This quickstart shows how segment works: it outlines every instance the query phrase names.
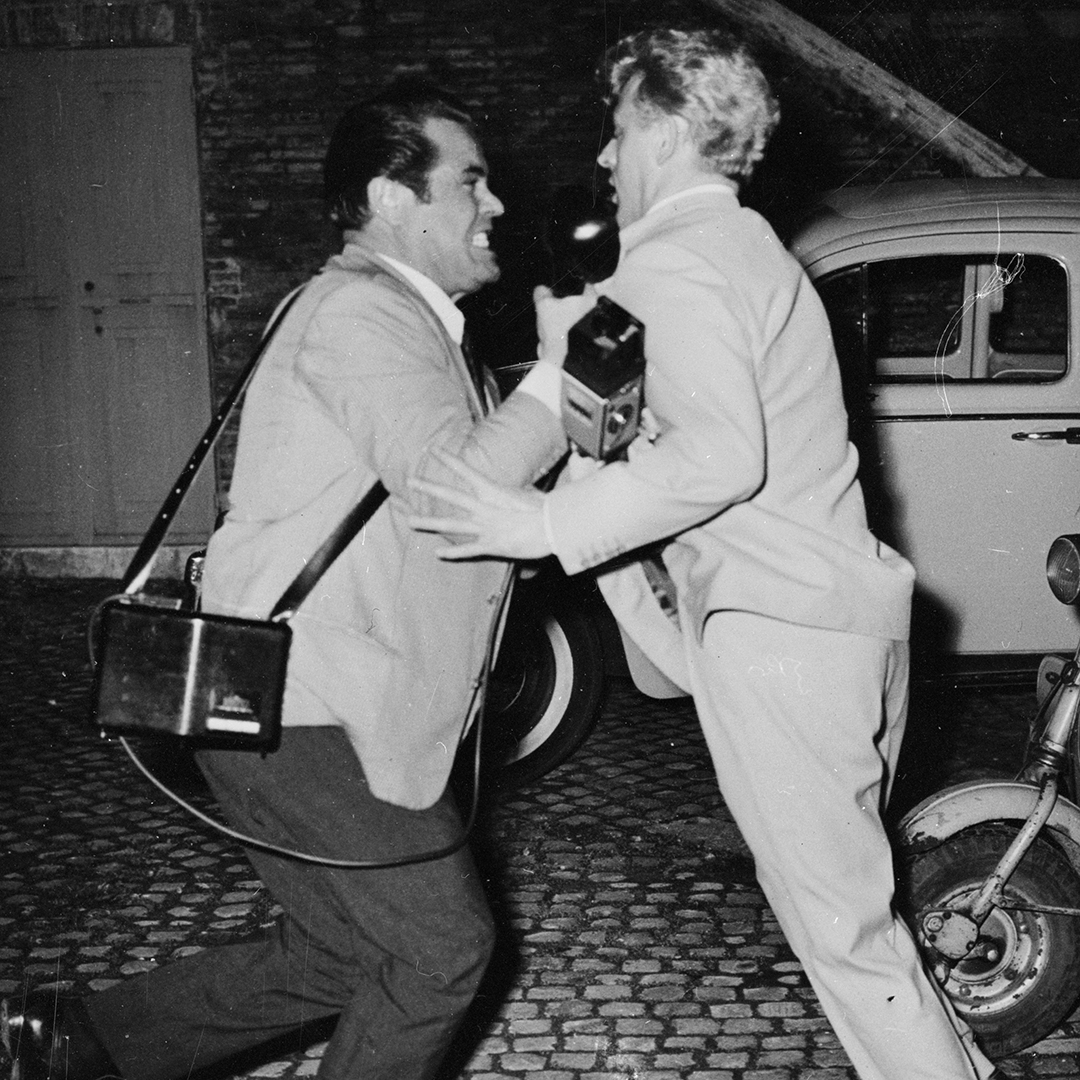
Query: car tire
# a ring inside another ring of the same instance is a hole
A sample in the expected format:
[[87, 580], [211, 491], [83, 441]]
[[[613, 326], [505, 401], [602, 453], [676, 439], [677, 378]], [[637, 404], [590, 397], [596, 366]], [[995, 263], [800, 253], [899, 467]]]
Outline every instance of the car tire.
[[544, 590], [531, 589], [526, 582], [513, 597], [497, 661], [490, 680], [484, 716], [484, 758], [501, 786], [521, 786], [535, 781], [569, 758], [594, 729], [603, 702], [605, 678], [604, 655], [600, 635], [590, 615], [566, 603], [553, 605], [545, 600]]
[[[994, 907], [980, 929], [979, 940], [994, 950], [985, 956], [962, 959], [946, 971], [939, 965], [939, 978], [957, 1013], [970, 1025], [981, 1048], [993, 1059], [1009, 1056], [1046, 1037], [1070, 1014], [1080, 996], [1080, 920], [1069, 916], [1022, 909]], [[934, 848], [905, 861], [901, 871], [900, 906], [932, 969], [937, 956], [920, 935], [920, 913], [929, 909], [958, 907], [975, 896], [1018, 831], [997, 823], [968, 828]], [[1049, 841], [1038, 836], [1005, 887], [1005, 897], [1012, 902], [1058, 907], [1075, 907], [1080, 890], [1080, 880], [1065, 855]]]

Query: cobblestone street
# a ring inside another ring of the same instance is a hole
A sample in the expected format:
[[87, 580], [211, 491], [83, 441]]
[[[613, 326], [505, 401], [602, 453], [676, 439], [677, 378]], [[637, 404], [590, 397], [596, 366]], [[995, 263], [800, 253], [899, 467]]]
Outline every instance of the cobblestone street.
[[[654, 702], [616, 681], [597, 730], [572, 760], [534, 785], [487, 801], [474, 840], [503, 938], [448, 1072], [478, 1080], [499, 1077], [737, 1080], [856, 1080], [755, 883], [751, 861], [719, 797], [692, 711], [685, 702]], [[0, 738], [0, 994], [53, 985], [85, 992], [218, 942], [249, 933], [273, 918], [275, 909], [238, 847], [159, 794], [137, 771], [117, 742], [100, 740], [86, 722], [89, 677], [85, 640], [87, 617], [109, 582], [5, 581], [0, 604], [2, 707]], [[920, 689], [896, 798], [903, 807], [952, 779], [1014, 770], [1023, 744], [1030, 693], [929, 691]], [[1076, 1080], [1080, 1075], [1079, 1013], [1050, 1039], [1000, 1065], [1013, 1080]], [[203, 810], [214, 812], [199, 776], [187, 757], [148, 753], [160, 777]], [[286, 1077], [314, 1075], [322, 1050], [319, 1043], [266, 1063], [237, 1065], [236, 1076]]]

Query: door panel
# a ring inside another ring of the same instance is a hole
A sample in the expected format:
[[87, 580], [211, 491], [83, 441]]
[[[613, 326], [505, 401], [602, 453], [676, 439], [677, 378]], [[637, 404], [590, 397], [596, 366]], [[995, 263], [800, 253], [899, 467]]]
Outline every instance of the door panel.
[[1005, 653], [1074, 648], [1080, 626], [1074, 609], [1055, 601], [1045, 581], [1045, 557], [1055, 536], [1078, 528], [1080, 447], [1059, 442], [1023, 442], [1012, 439], [1014, 431], [1080, 425], [1080, 409], [1071, 418], [945, 417], [920, 420], [892, 420], [878, 424], [883, 478], [893, 496], [895, 542], [918, 569], [919, 592], [915, 618], [919, 642], [952, 653]]
[[58, 299], [30, 296], [0, 304], [0, 346], [5, 360], [0, 366], [0, 482], [10, 497], [0, 500], [0, 533], [27, 532], [40, 536], [70, 536], [73, 526], [69, 488], [73, 475], [72, 437], [68, 423], [69, 388], [55, 359], [63, 353], [65, 342], [60, 326]]
[[0, 192], [0, 375], [0, 535], [27, 531], [34, 535], [69, 535], [72, 529], [70, 387], [62, 360], [68, 348], [67, 323], [62, 310], [64, 277], [55, 257], [61, 237], [56, 184], [59, 165], [55, 140], [56, 130], [47, 112], [6, 65], [0, 65]]
[[[0, 85], [0, 130], [12, 155], [0, 159], [0, 175], [17, 197], [0, 212], [0, 235], [14, 241], [0, 257], [0, 303], [7, 303], [8, 319], [0, 307], [0, 371], [5, 394], [2, 462], [12, 467], [0, 469], [0, 543], [71, 544], [131, 543], [140, 539], [210, 418], [197, 168], [189, 50], [183, 49], [17, 51], [3, 55], [4, 82]], [[204, 540], [213, 518], [213, 481], [206, 475], [189, 496], [169, 538], [179, 542]]]
[[[105, 542], [117, 542], [144, 533], [194, 447], [197, 436], [205, 428], [204, 402], [190, 392], [200, 373], [182, 347], [198, 332], [195, 304], [171, 303], [160, 297], [153, 302], [120, 302], [84, 309], [80, 336], [92, 370], [99, 373], [100, 381], [92, 398], [94, 422], [88, 430], [89, 450], [85, 460], [87, 483], [99, 493], [93, 504], [95, 538]], [[172, 536], [205, 536], [206, 522], [205, 508], [212, 494], [212, 477], [209, 470], [195, 484], [173, 526]], [[153, 447], [153, 453], [132, 453], [132, 447]], [[171, 424], [162, 425], [162, 414], [171, 416]]]
[[[80, 181], [72, 194], [71, 209], [84, 222], [75, 254], [77, 276], [97, 280], [98, 293], [145, 296], [192, 293], [192, 277], [201, 271], [201, 253], [197, 245], [177, 243], [177, 238], [199, 233], [198, 195], [194, 165], [194, 135], [188, 68], [182, 57], [175, 57], [172, 64], [150, 63], [132, 64], [114, 55], [102, 57], [93, 71], [80, 78], [81, 94], [70, 114], [72, 127], [80, 124], [97, 134], [77, 165]], [[176, 162], [187, 162], [187, 168], [176, 168]]]

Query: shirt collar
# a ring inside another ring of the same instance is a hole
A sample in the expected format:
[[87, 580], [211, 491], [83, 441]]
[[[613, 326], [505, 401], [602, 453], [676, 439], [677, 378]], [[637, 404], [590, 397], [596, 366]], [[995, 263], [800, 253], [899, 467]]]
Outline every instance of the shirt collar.
[[453, 341], [460, 346], [464, 337], [465, 316], [440, 286], [428, 277], [410, 266], [382, 253], [376, 252], [378, 257], [394, 268], [413, 285], [433, 310]]
[[662, 207], [675, 202], [698, 194], [719, 192], [735, 197], [737, 196], [737, 191], [732, 185], [719, 182], [709, 182], [690, 187], [660, 199], [646, 210], [646, 216], [652, 214]]
[[658, 200], [642, 216], [620, 230], [621, 258], [644, 237], [651, 235], [654, 231], [656, 215], [662, 210], [671, 208], [676, 214], [679, 209], [678, 203], [688, 203], [691, 199], [705, 195], [721, 194], [735, 198], [737, 207], [737, 192], [733, 186], [720, 182], [708, 182], [684, 189]]

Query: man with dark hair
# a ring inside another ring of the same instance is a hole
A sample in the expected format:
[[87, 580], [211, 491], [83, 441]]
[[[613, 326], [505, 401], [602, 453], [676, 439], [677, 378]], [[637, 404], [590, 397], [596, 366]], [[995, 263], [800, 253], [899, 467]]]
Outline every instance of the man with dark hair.
[[[827, 316], [807, 277], [762, 218], [738, 203], [738, 181], [750, 176], [778, 119], [778, 108], [761, 71], [742, 44], [723, 33], [662, 30], [631, 36], [616, 47], [609, 70], [614, 130], [598, 161], [611, 172], [618, 204], [622, 256], [615, 275], [597, 287], [645, 323], [646, 399], [655, 423], [629, 447], [628, 458], [591, 470], [578, 459], [571, 480], [546, 493], [493, 483], [459, 460], [453, 487], [417, 478], [417, 488], [454, 506], [455, 516], [413, 518], [414, 527], [457, 533], [459, 543], [440, 552], [447, 560], [493, 555], [530, 559], [554, 553], [570, 574], [619, 560], [599, 581], [625, 632], [669, 679], [692, 694], [724, 799], [754, 854], [758, 881], [862, 1080], [984, 1080], [993, 1070], [924, 969], [909, 931], [892, 911], [893, 865], [882, 817], [906, 719], [911, 565], [869, 533]], [[670, 620], [650, 589], [668, 572], [678, 616]]]
[[478, 138], [473, 121], [464, 104], [421, 79], [401, 77], [376, 99], [352, 107], [339, 119], [325, 157], [323, 171], [324, 197], [331, 220], [342, 229], [360, 229], [366, 224], [372, 212], [367, 200], [367, 184], [378, 174], [402, 184], [423, 200], [428, 198], [429, 175], [438, 150], [424, 129], [428, 120], [445, 120], [457, 125], [477, 142]]
[[[464, 318], [453, 302], [499, 277], [488, 235], [503, 206], [488, 188], [487, 167], [468, 116], [457, 103], [431, 88], [414, 82], [350, 110], [333, 134], [326, 160], [326, 196], [345, 245], [303, 289], [269, 346], [245, 399], [227, 518], [208, 543], [202, 601], [208, 611], [263, 619], [311, 555], [376, 480], [390, 495], [293, 616], [281, 746], [272, 754], [200, 750], [199, 762], [230, 825], [263, 842], [333, 860], [394, 860], [453, 847], [463, 828], [447, 784], [458, 740], [471, 715], [509, 583], [506, 565], [492, 559], [451, 566], [436, 558], [437, 537], [416, 537], [405, 517], [427, 506], [406, 486], [409, 476], [447, 477], [436, 453], [450, 451], [496, 481], [527, 486], [549, 470], [567, 448], [558, 415], [559, 343], [542, 336], [538, 367], [503, 404], [494, 405], [461, 351]], [[118, 1074], [130, 1080], [172, 1080], [337, 1017], [318, 1075], [326, 1080], [420, 1080], [434, 1075], [475, 991], [492, 949], [492, 924], [480, 880], [466, 847], [453, 854], [391, 869], [342, 869], [251, 848], [249, 858], [285, 915], [268, 935], [191, 955], [82, 999], [57, 1001], [52, 994], [8, 1001], [0, 1021], [0, 1051], [19, 1080], [85, 1080]]]

